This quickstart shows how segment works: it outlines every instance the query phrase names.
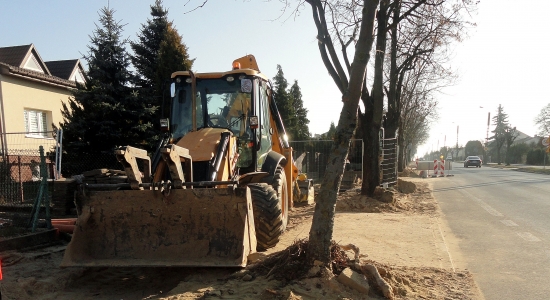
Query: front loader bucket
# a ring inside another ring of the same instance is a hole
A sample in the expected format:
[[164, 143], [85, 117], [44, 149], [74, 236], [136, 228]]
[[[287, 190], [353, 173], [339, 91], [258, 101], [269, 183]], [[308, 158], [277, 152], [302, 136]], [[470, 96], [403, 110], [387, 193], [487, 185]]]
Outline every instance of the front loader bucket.
[[256, 239], [250, 191], [247, 187], [234, 188], [172, 189], [167, 196], [159, 191], [143, 190], [89, 191], [77, 205], [79, 214], [71, 241], [67, 247], [61, 266], [202, 266], [222, 267], [247, 265], [247, 255], [256, 251]]

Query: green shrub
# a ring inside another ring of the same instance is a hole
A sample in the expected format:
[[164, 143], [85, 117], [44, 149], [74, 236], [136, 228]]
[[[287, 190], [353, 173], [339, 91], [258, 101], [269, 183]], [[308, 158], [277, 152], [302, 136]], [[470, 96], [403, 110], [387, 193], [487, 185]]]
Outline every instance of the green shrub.
[[545, 155], [546, 157], [546, 164], [550, 163], [549, 162], [549, 158], [547, 154], [544, 149], [532, 149], [527, 152], [527, 159], [526, 163], [530, 165], [540, 165], [544, 164], [545, 160]]

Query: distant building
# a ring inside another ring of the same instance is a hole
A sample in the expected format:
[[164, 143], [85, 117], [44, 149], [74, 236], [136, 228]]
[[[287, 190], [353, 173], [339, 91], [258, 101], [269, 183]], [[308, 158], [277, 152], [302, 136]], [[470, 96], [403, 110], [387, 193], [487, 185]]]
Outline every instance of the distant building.
[[526, 143], [524, 144], [529, 145], [533, 143], [535, 144], [540, 143], [541, 137], [535, 136], [536, 137], [532, 137], [518, 130], [518, 135], [514, 141], [512, 145], [517, 144]]
[[[9, 47], [0, 47], [0, 154], [5, 155], [22, 147], [26, 144], [35, 145], [38, 139], [52, 139], [52, 124], [58, 124], [62, 119], [61, 111], [63, 103], [67, 103], [72, 90], [76, 88], [76, 82], [84, 83], [83, 67], [79, 59], [55, 61], [44, 61], [33, 44]], [[18, 140], [16, 144], [8, 138], [6, 133], [23, 133], [23, 141]]]

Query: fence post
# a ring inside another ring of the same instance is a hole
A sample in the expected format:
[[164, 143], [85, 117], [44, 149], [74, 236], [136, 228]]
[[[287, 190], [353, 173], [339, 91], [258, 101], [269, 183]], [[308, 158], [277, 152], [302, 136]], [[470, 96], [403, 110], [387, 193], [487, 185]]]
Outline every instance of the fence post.
[[56, 140], [56, 151], [55, 172], [55, 179], [59, 179], [61, 175], [61, 171], [62, 153], [62, 146], [63, 130], [60, 128], [57, 133]]
[[22, 178], [22, 168], [21, 157], [22, 156], [18, 155], [18, 177], [20, 193], [21, 203], [25, 202], [24, 201], [24, 190]]
[[47, 224], [47, 228], [50, 229], [52, 228], [50, 211], [50, 204], [48, 192], [48, 188], [47, 184], [48, 180], [46, 165], [46, 160], [44, 154], [44, 150], [43, 146], [39, 146], [40, 158], [40, 173], [41, 179], [39, 191], [35, 201], [33, 207], [31, 214], [31, 218], [32, 232], [35, 232], [38, 221], [41, 205], [43, 202], [45, 209], [45, 219]]

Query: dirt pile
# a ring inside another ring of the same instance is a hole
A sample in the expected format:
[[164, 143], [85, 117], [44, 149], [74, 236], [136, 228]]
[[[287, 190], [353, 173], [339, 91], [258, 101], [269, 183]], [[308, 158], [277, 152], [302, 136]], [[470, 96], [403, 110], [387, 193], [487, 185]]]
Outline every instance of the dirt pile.
[[406, 167], [402, 172], [398, 172], [398, 177], [406, 177], [419, 178], [419, 171], [410, 167]]
[[[432, 214], [437, 214], [437, 204], [433, 198], [428, 182], [422, 179], [412, 178], [400, 179], [397, 189], [391, 188], [386, 189], [380, 188], [376, 188], [374, 197], [369, 197], [361, 194], [359, 187], [341, 193], [336, 204], [336, 211], [375, 213], [387, 213], [391, 212], [396, 213], [409, 213]], [[400, 192], [400, 190], [405, 192], [407, 193]]]

